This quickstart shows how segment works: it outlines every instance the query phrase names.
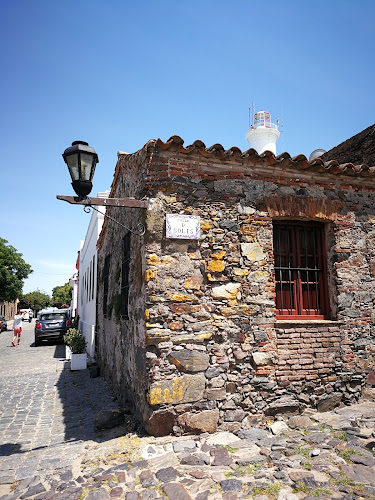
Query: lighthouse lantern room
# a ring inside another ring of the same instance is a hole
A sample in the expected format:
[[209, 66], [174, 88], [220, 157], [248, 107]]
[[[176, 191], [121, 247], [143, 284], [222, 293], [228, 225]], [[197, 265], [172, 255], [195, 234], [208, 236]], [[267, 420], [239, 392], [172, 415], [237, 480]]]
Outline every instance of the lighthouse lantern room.
[[270, 151], [276, 155], [276, 143], [280, 135], [277, 125], [271, 122], [271, 114], [267, 111], [261, 110], [254, 114], [254, 124], [250, 126], [246, 135], [246, 138], [251, 148], [255, 149], [260, 154], [266, 151]]

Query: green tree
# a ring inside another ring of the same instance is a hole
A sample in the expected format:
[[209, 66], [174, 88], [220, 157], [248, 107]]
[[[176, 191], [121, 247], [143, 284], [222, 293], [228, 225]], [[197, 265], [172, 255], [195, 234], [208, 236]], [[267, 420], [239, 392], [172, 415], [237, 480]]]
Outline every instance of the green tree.
[[0, 238], [0, 301], [7, 301], [12, 302], [22, 295], [22, 289], [24, 281], [33, 270], [30, 265], [26, 263], [22, 257], [22, 254], [18, 252], [13, 246], [9, 245], [7, 240]]
[[25, 294], [20, 300], [20, 304], [24, 304], [23, 308], [30, 308], [34, 311], [38, 311], [47, 307], [51, 305], [52, 301], [51, 297], [47, 294], [37, 289], [38, 290]]
[[52, 291], [52, 298], [53, 306], [56, 307], [60, 308], [64, 304], [70, 305], [72, 294], [72, 287], [68, 284], [70, 283], [66, 283], [65, 285], [59, 286], [54, 287]]

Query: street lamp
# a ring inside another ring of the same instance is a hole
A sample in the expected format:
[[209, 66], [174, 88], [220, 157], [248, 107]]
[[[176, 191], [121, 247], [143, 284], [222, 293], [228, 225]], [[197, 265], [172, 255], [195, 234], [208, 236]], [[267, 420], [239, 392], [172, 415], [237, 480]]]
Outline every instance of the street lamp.
[[74, 141], [71, 146], [66, 149], [62, 155], [66, 164], [67, 164], [72, 181], [72, 186], [77, 195], [82, 199], [85, 199], [92, 189], [92, 181], [96, 165], [99, 161], [98, 156], [93, 148], [89, 146], [87, 142], [81, 141]]
[[[96, 165], [99, 161], [98, 156], [93, 148], [83, 141], [74, 141], [71, 147], [66, 148], [62, 155], [66, 164], [67, 164], [72, 181], [73, 188], [77, 195], [76, 197], [63, 195], [56, 195], [57, 199], [73, 204], [84, 205], [84, 210], [90, 212], [91, 207], [106, 217], [124, 227], [125, 226], [108, 215], [96, 209], [93, 205], [102, 206], [109, 206], [139, 208], [147, 208], [148, 204], [147, 200], [137, 200], [133, 197], [123, 198], [89, 198], [88, 196], [92, 189], [92, 181]], [[143, 224], [138, 224], [137, 234], [143, 235], [145, 231]]]

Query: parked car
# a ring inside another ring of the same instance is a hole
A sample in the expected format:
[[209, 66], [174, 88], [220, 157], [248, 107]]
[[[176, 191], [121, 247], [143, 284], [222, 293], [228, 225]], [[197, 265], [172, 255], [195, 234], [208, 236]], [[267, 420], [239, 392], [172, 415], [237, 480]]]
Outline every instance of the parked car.
[[0, 315], [1, 331], [6, 331], [7, 329], [7, 322], [4, 316], [2, 315]]
[[40, 314], [40, 318], [36, 320], [34, 332], [35, 334], [35, 346], [40, 345], [43, 340], [62, 340], [67, 331], [72, 325], [72, 323], [67, 312], [65, 311], [54, 311]]

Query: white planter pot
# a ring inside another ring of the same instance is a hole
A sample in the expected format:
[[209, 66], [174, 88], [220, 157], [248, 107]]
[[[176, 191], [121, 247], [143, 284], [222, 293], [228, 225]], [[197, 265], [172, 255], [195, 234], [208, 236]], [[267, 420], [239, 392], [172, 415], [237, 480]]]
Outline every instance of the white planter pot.
[[71, 357], [71, 370], [83, 370], [87, 368], [87, 353], [79, 354], [73, 354], [72, 352]]
[[65, 358], [66, 360], [70, 360], [71, 358], [71, 351], [69, 347], [69, 346], [66, 345], [65, 348]]

